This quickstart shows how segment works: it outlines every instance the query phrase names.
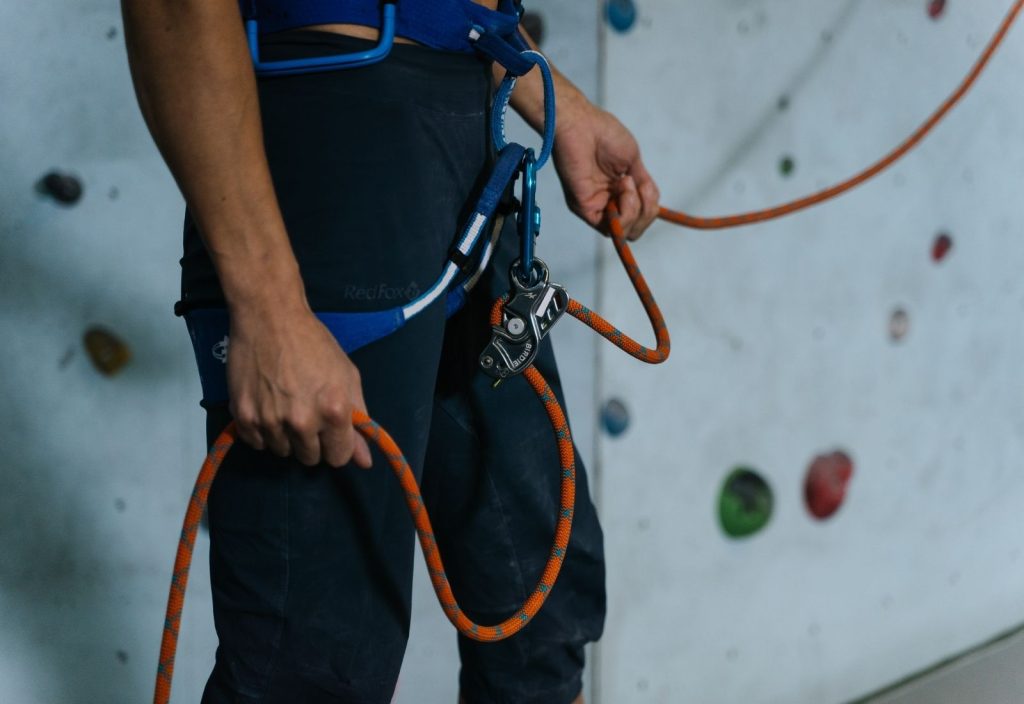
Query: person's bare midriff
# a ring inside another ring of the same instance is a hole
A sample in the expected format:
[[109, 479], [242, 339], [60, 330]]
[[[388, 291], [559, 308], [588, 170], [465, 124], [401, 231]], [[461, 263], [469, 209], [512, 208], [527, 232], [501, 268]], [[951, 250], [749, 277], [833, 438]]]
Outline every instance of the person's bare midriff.
[[[364, 39], [375, 40], [379, 37], [379, 32], [376, 28], [360, 25], [331, 23], [333, 24], [322, 24], [305, 27], [307, 29], [331, 32]], [[498, 0], [471, 0], [476, 3], [493, 10], [497, 10]], [[419, 43], [406, 37], [399, 36], [395, 38], [395, 43], [412, 44]]]

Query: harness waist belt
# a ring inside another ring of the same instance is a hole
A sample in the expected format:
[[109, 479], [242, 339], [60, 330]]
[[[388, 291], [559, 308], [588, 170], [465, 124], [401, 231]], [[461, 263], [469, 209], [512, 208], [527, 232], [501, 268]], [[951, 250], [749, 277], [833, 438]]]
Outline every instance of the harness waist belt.
[[[469, 35], [470, 27], [477, 26], [503, 37], [514, 36], [519, 20], [516, 1], [512, 0], [500, 0], [498, 11], [491, 10], [469, 0], [397, 0], [396, 34], [440, 50], [470, 53], [474, 51]], [[381, 23], [381, 0], [239, 0], [243, 18], [257, 20], [260, 35], [305, 26], [336, 23], [361, 25], [380, 29]]]

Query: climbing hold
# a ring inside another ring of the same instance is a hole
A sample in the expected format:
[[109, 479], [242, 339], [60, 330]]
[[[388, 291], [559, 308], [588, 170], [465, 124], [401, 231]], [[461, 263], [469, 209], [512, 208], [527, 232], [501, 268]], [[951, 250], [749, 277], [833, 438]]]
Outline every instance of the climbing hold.
[[109, 330], [98, 326], [88, 328], [83, 337], [83, 343], [95, 367], [102, 373], [108, 376], [112, 376], [121, 370], [131, 359], [131, 352], [126, 343]]
[[834, 514], [840, 507], [845, 497], [847, 486], [853, 474], [853, 462], [847, 454], [841, 451], [836, 451], [829, 454], [816, 456], [807, 470], [804, 485], [805, 501], [809, 512], [817, 519], [823, 520]]
[[795, 168], [795, 163], [792, 157], [788, 156], [784, 156], [780, 161], [779, 168], [781, 175], [787, 176], [791, 175]]
[[782, 94], [778, 99], [777, 104], [777, 108], [780, 112], [788, 109], [790, 105], [790, 98], [787, 94]]
[[932, 252], [933, 261], [940, 262], [945, 258], [951, 249], [953, 244], [952, 239], [949, 234], [944, 232], [937, 235], [933, 243]]
[[890, 337], [892, 341], [897, 342], [901, 341], [906, 335], [909, 329], [909, 317], [905, 310], [898, 308], [893, 311], [890, 319], [889, 328]]
[[611, 399], [605, 403], [601, 410], [600, 417], [603, 428], [611, 437], [617, 437], [626, 431], [630, 422], [629, 411], [623, 402], [617, 399]]
[[521, 23], [523, 28], [526, 32], [534, 41], [539, 47], [543, 44], [545, 29], [543, 18], [538, 12], [528, 11], [523, 14]]
[[927, 9], [928, 15], [933, 19], [937, 19], [941, 17], [944, 12], [946, 5], [946, 0], [928, 0]]
[[761, 530], [769, 522], [773, 508], [773, 496], [771, 488], [765, 479], [753, 469], [746, 467], [740, 467], [733, 470], [723, 483], [719, 499], [719, 517], [723, 531], [730, 537], [739, 538], [751, 535]]
[[635, 23], [637, 18], [637, 10], [633, 0], [607, 0], [606, 5], [606, 17], [609, 24], [617, 31], [623, 33], [629, 31]]
[[81, 198], [83, 190], [80, 180], [75, 176], [57, 171], [51, 171], [42, 178], [38, 185], [39, 190], [63, 204], [73, 204]]

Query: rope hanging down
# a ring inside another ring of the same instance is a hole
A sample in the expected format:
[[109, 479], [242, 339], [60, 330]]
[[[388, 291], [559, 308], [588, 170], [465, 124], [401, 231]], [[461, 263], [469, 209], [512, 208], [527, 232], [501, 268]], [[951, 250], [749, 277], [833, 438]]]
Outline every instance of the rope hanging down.
[[[381, 426], [361, 412], [353, 413], [353, 422], [357, 430], [382, 452], [399, 482], [415, 527], [434, 590], [445, 614], [459, 632], [476, 641], [493, 642], [510, 637], [525, 627], [540, 610], [556, 581], [568, 546], [575, 503], [575, 472], [574, 447], [566, 417], [552, 390], [538, 370], [531, 366], [522, 374], [545, 407], [556, 440], [561, 478], [560, 502], [554, 539], [547, 563], [533, 591], [520, 609], [500, 624], [489, 626], [474, 623], [460, 608], [447, 577], [420, 490], [411, 468], [395, 442]], [[165, 617], [154, 697], [155, 704], [169, 704], [180, 624], [196, 537], [212, 483], [228, 452], [237, 440], [233, 421], [215, 441], [199, 472], [186, 513], [176, 555]], [[613, 206], [609, 213], [615, 247], [649, 316], [657, 341], [656, 349], [645, 348], [575, 300], [570, 301], [568, 312], [632, 356], [650, 363], [659, 363], [668, 358], [670, 342], [664, 319], [628, 247]], [[500, 321], [504, 300], [499, 298], [492, 309], [492, 325]]]

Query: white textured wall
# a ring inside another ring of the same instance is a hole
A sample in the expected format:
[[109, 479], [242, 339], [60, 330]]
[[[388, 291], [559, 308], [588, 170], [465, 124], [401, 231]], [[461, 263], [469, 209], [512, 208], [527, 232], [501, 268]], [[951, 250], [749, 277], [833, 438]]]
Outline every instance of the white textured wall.
[[[144, 127], [131, 91], [117, 2], [0, 3], [0, 159], [0, 329], [4, 341], [0, 377], [0, 645], [0, 701], [21, 704], [61, 702], [110, 703], [146, 701], [151, 694], [172, 557], [187, 496], [204, 449], [203, 420], [190, 346], [182, 324], [170, 312], [177, 293], [183, 204]], [[201, 540], [190, 598], [186, 609], [176, 685], [179, 701], [198, 701], [213, 650], [205, 545]], [[95, 323], [112, 329], [130, 345], [135, 358], [117, 377], [105, 378], [94, 369], [82, 347], [82, 332]], [[85, 189], [80, 203], [66, 208], [34, 193], [35, 181], [54, 167], [79, 174]]]
[[[636, 250], [674, 333], [673, 357], [663, 368], [647, 368], [605, 345], [600, 353], [602, 395], [622, 397], [634, 411], [631, 431], [601, 443], [603, 514], [609, 537], [611, 619], [599, 654], [600, 703], [817, 704], [849, 700], [966, 648], [1024, 620], [1020, 505], [1024, 502], [1021, 314], [1024, 306], [1021, 181], [1024, 170], [1024, 99], [1018, 78], [1024, 61], [1024, 31], [1017, 27], [974, 93], [920, 149], [872, 184], [827, 206], [774, 223], [731, 232], [693, 233], [662, 224]], [[770, 205], [846, 177], [903, 139], [958, 83], [1009, 6], [1011, 0], [951, 0], [941, 21], [928, 19], [924, 0], [775, 0], [640, 0], [640, 23], [627, 35], [607, 34], [606, 103], [640, 133], [667, 204], [713, 215]], [[775, 488], [777, 513], [765, 532], [740, 543], [725, 538], [714, 520], [718, 488], [727, 471], [743, 462], [759, 468]], [[802, 475], [812, 457], [839, 446], [857, 462], [848, 502], [829, 523], [815, 523], [802, 506]], [[602, 272], [603, 312], [632, 332], [648, 334], [618, 265], [608, 259]], [[888, 316], [897, 305], [909, 312], [910, 332], [900, 345], [888, 340]], [[931, 240], [941, 228], [953, 234], [954, 250], [940, 266], [930, 261]], [[795, 173], [783, 179], [776, 165], [783, 154], [795, 157]], [[782, 94], [790, 96], [787, 111], [776, 109]]]

